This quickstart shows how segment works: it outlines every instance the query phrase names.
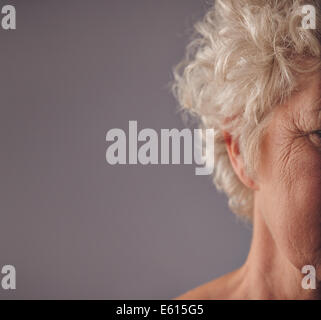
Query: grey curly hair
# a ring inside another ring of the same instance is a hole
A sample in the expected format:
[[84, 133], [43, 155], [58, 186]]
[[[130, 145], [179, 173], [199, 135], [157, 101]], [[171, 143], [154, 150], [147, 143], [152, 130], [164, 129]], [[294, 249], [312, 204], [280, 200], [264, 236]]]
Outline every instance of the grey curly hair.
[[[254, 177], [257, 163], [260, 159], [260, 139], [274, 108], [289, 98], [294, 91], [298, 89], [300, 75], [309, 72], [314, 72], [320, 68], [321, 39], [319, 26], [321, 7], [320, 0], [217, 0], [205, 15], [204, 19], [195, 25], [196, 34], [189, 45], [184, 60], [175, 68], [173, 89], [181, 107], [199, 120], [201, 128], [214, 128], [214, 157], [215, 169], [213, 175], [213, 180], [218, 189], [226, 192], [231, 210], [250, 220], [252, 219], [253, 203], [253, 191], [241, 183], [234, 171], [229, 160], [222, 131], [228, 131], [233, 138], [238, 140], [240, 150], [246, 166], [247, 173]], [[302, 28], [302, 5], [313, 5], [316, 10], [316, 30]]]

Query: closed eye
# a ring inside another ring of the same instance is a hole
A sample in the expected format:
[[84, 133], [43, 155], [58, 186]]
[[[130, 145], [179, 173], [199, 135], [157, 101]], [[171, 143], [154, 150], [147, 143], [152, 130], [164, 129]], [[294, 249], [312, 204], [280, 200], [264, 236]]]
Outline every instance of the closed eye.
[[310, 140], [311, 140], [313, 144], [317, 145], [319, 148], [321, 145], [321, 130], [316, 130], [312, 132], [308, 135], [310, 136]]
[[317, 131], [312, 132], [312, 134], [313, 134], [317, 135], [321, 140], [321, 130], [317, 130]]

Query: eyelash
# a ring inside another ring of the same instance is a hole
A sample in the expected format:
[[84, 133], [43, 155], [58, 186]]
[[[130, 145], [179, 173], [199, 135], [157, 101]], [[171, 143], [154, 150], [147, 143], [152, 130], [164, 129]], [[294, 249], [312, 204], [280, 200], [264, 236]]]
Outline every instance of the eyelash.
[[313, 134], [317, 135], [321, 140], [321, 130], [317, 130], [311, 133]]
[[321, 144], [321, 130], [316, 130], [310, 133], [310, 141], [319, 148]]

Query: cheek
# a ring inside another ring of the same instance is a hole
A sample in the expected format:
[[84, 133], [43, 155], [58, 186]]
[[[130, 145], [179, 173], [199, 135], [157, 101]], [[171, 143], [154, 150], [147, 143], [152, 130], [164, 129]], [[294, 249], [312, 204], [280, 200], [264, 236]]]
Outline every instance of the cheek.
[[305, 143], [300, 146], [293, 145], [287, 156], [283, 156], [281, 150], [275, 150], [274, 158], [271, 162], [269, 178], [266, 182], [263, 193], [268, 210], [264, 210], [264, 217], [274, 239], [279, 247], [288, 257], [293, 264], [300, 268], [306, 264], [319, 264], [321, 254], [321, 153], [307, 143]]

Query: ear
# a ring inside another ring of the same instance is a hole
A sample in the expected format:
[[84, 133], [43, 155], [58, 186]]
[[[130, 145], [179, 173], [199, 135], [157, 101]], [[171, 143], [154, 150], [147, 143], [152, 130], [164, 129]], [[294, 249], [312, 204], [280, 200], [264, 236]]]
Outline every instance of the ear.
[[223, 130], [223, 136], [225, 141], [226, 147], [230, 161], [234, 170], [234, 171], [242, 183], [249, 188], [254, 190], [258, 190], [258, 186], [246, 173], [243, 159], [240, 152], [238, 141], [234, 140], [231, 135], [227, 132]]

